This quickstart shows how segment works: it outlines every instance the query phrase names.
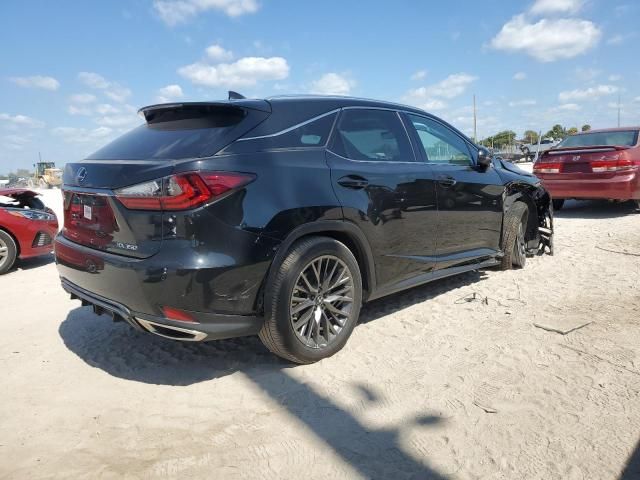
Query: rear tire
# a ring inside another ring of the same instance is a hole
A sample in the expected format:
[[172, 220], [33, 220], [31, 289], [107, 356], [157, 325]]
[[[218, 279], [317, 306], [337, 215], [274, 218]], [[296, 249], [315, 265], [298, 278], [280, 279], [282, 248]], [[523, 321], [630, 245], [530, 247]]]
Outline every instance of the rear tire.
[[13, 266], [15, 262], [17, 254], [17, 247], [12, 237], [4, 231], [0, 230], [0, 275], [1, 275], [9, 271]]
[[308, 237], [294, 244], [281, 264], [276, 266], [269, 279], [265, 291], [265, 320], [259, 336], [264, 345], [273, 353], [287, 360], [301, 364], [309, 364], [333, 355], [343, 348], [357, 323], [362, 300], [362, 281], [357, 261], [351, 251], [339, 241], [326, 237]]
[[503, 270], [508, 270], [514, 268], [523, 268], [526, 263], [526, 241], [525, 236], [527, 223], [529, 212], [528, 207], [522, 202], [516, 202], [505, 216], [503, 239], [503, 251], [504, 255], [502, 258], [500, 268]]
[[552, 202], [554, 211], [558, 211], [562, 209], [564, 205], [565, 201], [565, 199], [553, 199]]

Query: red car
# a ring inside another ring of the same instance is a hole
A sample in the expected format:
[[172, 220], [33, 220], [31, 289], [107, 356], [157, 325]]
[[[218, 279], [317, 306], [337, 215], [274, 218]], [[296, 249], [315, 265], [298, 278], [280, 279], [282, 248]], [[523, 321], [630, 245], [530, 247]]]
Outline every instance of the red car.
[[23, 259], [52, 253], [53, 247], [53, 240], [58, 230], [58, 221], [53, 211], [45, 207], [42, 201], [37, 197], [38, 193], [25, 189], [0, 189], [0, 275], [10, 270], [17, 258]]
[[569, 136], [556, 146], [543, 154], [535, 164], [533, 170], [553, 199], [553, 205], [556, 210], [562, 208], [565, 199], [605, 199], [623, 201], [633, 201], [640, 209], [640, 127], [594, 130]]

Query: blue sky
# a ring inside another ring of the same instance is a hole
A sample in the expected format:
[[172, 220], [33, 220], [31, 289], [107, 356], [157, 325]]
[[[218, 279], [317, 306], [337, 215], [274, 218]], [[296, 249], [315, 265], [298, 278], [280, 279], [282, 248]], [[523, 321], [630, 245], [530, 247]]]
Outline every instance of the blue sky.
[[597, 128], [617, 125], [617, 96], [621, 96], [623, 125], [640, 124], [640, 65], [637, 60], [637, 46], [640, 39], [640, 3], [635, 0], [506, 0], [423, 2], [405, 0], [356, 2], [342, 1], [305, 2], [290, 0], [144, 0], [92, 2], [14, 0], [1, 2], [0, 14], [0, 172], [31, 165], [41, 151], [43, 159], [61, 163], [79, 159], [142, 121], [135, 113], [139, 107], [160, 101], [224, 99], [229, 88], [256, 97], [288, 93], [324, 93], [347, 94], [401, 102], [422, 107], [472, 134], [472, 95], [477, 94], [479, 138], [509, 127], [521, 135], [525, 129], [548, 130], [554, 122], [577, 127], [587, 122]]

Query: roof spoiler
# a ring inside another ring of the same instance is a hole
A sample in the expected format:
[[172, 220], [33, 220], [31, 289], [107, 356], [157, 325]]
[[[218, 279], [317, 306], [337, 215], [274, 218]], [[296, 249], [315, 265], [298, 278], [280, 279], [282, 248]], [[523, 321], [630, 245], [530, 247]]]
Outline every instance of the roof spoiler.
[[246, 99], [246, 97], [239, 93], [234, 91], [228, 91], [228, 100], [237, 100]]

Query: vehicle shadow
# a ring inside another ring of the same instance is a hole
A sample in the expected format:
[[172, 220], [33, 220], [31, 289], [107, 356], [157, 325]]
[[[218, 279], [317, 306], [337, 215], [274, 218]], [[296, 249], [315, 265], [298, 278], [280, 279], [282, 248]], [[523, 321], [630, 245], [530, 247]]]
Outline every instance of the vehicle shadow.
[[7, 273], [9, 273], [21, 270], [28, 270], [44, 266], [54, 262], [55, 260], [53, 254], [50, 254], [26, 259], [18, 259], [12, 269]]
[[[124, 322], [115, 323], [106, 315], [96, 316], [90, 307], [78, 307], [70, 312], [59, 328], [59, 333], [66, 346], [88, 364], [101, 369], [114, 376], [144, 383], [184, 386], [225, 376], [240, 370], [249, 375], [262, 372], [267, 373], [295, 366], [278, 358], [267, 350], [256, 336], [201, 343], [178, 342], [135, 330]], [[487, 275], [483, 271], [475, 271], [440, 280], [364, 304], [360, 318], [360, 324], [367, 323], [400, 310], [436, 297], [453, 289], [476, 283]]]
[[567, 200], [562, 210], [554, 212], [554, 217], [561, 219], [565, 218], [569, 219], [573, 218], [582, 219], [598, 219], [622, 217], [629, 215], [638, 215], [635, 205], [631, 202], [617, 203], [606, 201], [585, 201]]
[[[369, 427], [311, 385], [299, 381], [290, 373], [292, 368], [306, 368], [283, 361], [266, 350], [256, 336], [206, 343], [182, 343], [168, 340], [135, 330], [123, 323], [114, 323], [105, 317], [97, 316], [87, 307], [72, 310], [59, 328], [59, 333], [66, 346], [91, 366], [99, 368], [114, 376], [143, 383], [182, 386], [218, 378], [235, 373], [242, 374], [291, 415], [302, 423], [336, 455], [366, 478], [406, 478], [443, 480], [448, 477], [429, 466], [425, 458], [417, 458], [404, 451], [400, 440], [405, 429], [435, 426], [446, 421], [443, 417], [418, 412], [411, 418], [403, 420], [401, 424], [377, 428]], [[424, 287], [376, 301], [376, 313], [364, 311], [364, 320], [368, 322], [417, 302], [426, 300], [452, 288], [451, 279], [445, 283], [432, 284], [432, 288]], [[386, 401], [375, 390], [375, 386], [354, 384], [354, 388], [367, 406], [372, 408]], [[454, 286], [463, 286], [477, 280], [479, 274], [459, 276]]]
[[619, 479], [620, 480], [631, 480], [640, 478], [640, 438], [636, 445], [634, 450], [629, 458], [625, 467]]

